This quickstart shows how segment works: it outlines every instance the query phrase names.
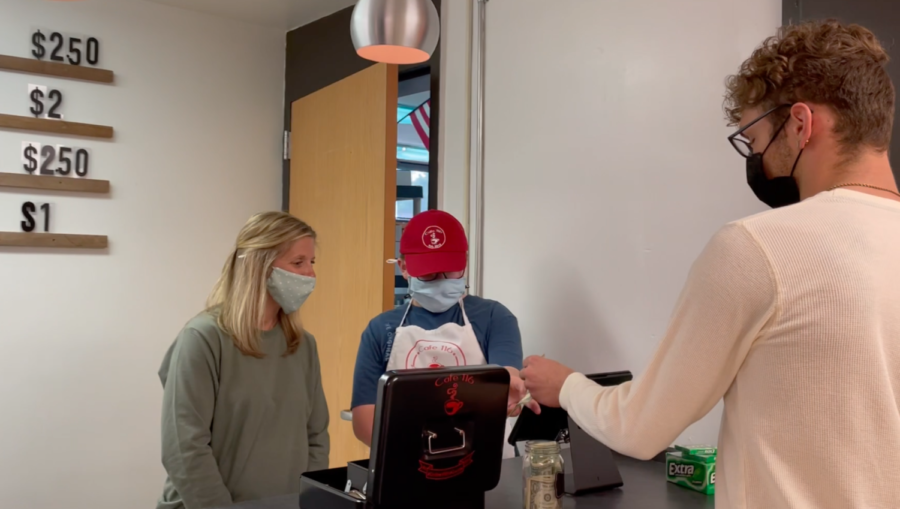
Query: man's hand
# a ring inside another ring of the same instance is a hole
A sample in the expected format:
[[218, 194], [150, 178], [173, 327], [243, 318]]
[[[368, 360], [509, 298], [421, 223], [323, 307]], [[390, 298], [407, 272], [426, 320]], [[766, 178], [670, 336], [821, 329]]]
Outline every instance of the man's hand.
[[520, 374], [526, 388], [531, 394], [533, 399], [539, 403], [551, 407], [560, 407], [559, 397], [562, 387], [566, 380], [575, 371], [557, 362], [538, 356], [531, 356], [524, 360], [524, 367]]
[[[508, 417], [517, 417], [521, 412], [521, 408], [518, 407], [518, 403], [528, 394], [524, 382], [520, 377], [517, 369], [510, 367], [506, 367], [510, 374], [510, 386], [507, 411]], [[537, 414], [540, 414], [540, 406], [536, 401], [532, 400], [524, 405]]]

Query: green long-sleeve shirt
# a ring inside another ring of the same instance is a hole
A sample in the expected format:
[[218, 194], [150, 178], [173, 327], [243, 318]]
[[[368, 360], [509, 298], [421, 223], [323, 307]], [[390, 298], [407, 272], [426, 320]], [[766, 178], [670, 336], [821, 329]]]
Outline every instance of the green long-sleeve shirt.
[[327, 469], [329, 452], [328, 413], [322, 385], [316, 344], [312, 335], [304, 333], [299, 349], [285, 358], [286, 341], [280, 326], [263, 333], [260, 346], [265, 355], [262, 359], [244, 355], [235, 347], [231, 338], [218, 327], [212, 314], [203, 313], [191, 320], [184, 328], [166, 354], [159, 372], [164, 389], [162, 417], [162, 461], [169, 475], [157, 509], [200, 509], [229, 506], [233, 503], [298, 492], [302, 472]]

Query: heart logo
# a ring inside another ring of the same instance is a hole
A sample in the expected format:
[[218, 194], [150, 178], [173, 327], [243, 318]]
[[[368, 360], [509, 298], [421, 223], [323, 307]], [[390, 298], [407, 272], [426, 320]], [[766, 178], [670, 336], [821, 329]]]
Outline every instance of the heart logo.
[[459, 411], [464, 405], [462, 401], [456, 400], [449, 400], [445, 402], [445, 411], [448, 416], [452, 416], [459, 412]]

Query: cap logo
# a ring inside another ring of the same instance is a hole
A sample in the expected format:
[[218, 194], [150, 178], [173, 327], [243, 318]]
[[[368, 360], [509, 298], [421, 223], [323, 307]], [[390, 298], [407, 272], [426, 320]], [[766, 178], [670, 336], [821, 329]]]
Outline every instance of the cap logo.
[[426, 248], [434, 250], [439, 249], [445, 245], [446, 241], [446, 236], [444, 231], [439, 226], [430, 226], [424, 230], [422, 240]]

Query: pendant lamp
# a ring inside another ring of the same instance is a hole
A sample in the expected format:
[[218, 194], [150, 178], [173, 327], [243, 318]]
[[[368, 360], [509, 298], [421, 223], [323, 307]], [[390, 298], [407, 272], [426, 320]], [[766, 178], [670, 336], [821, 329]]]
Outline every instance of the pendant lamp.
[[427, 61], [436, 47], [440, 33], [440, 21], [437, 10], [431, 0], [359, 0], [353, 11], [351, 19], [351, 36], [358, 55], [363, 58], [374, 61], [392, 64], [413, 64]]

